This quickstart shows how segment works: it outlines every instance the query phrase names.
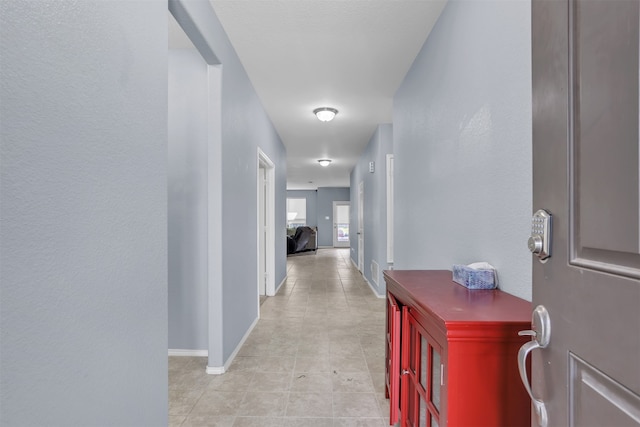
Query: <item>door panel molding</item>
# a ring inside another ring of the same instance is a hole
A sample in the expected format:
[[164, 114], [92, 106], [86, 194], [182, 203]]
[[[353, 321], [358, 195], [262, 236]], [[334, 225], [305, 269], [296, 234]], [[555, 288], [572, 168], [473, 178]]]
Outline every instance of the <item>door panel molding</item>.
[[[626, 254], [617, 252], [605, 251], [601, 251], [596, 249], [586, 248], [584, 251], [588, 258], [574, 257], [571, 259], [570, 264], [576, 267], [588, 269], [630, 278], [640, 278], [640, 269], [619, 264], [624, 260], [629, 258], [629, 265], [640, 262], [634, 259], [632, 254]], [[596, 258], [604, 259], [609, 257], [608, 256], [615, 259], [611, 262], [593, 259]]]
[[[569, 392], [571, 396], [570, 400], [571, 404], [569, 426], [596, 425], [635, 426], [640, 424], [640, 396], [627, 388], [578, 356], [570, 352], [569, 357], [570, 387]], [[589, 407], [598, 408], [590, 413]], [[601, 405], [595, 405], [593, 401], [599, 401]]]
[[639, 149], [638, 104], [639, 83], [638, 68], [638, 54], [639, 42], [638, 25], [630, 25], [633, 19], [638, 19], [638, 1], [619, 0], [614, 8], [607, 2], [596, 2], [589, 0], [569, 0], [569, 93], [569, 140], [570, 254], [570, 265], [622, 276], [640, 278], [640, 186], [638, 176]]

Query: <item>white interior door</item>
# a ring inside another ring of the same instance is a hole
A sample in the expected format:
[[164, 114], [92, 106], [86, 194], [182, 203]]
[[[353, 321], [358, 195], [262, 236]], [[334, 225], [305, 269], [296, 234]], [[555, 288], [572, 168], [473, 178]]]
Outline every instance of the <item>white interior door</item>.
[[[533, 260], [533, 304], [536, 309], [533, 340], [520, 355], [533, 354], [532, 376], [534, 405], [533, 424], [553, 426], [640, 426], [640, 257], [639, 34], [640, 9], [638, 1], [578, 0], [532, 0], [533, 132], [533, 209], [546, 209], [552, 216], [548, 239], [541, 237], [542, 221], [533, 223], [530, 250], [540, 252]], [[549, 242], [550, 258], [543, 260], [538, 258], [545, 250], [545, 241]]]
[[358, 229], [357, 233], [358, 237], [358, 269], [362, 274], [364, 270], [364, 182], [360, 182], [358, 189]]
[[333, 234], [333, 247], [350, 247], [349, 232], [350, 202], [343, 201], [333, 201], [333, 225], [334, 229]]
[[258, 234], [256, 243], [257, 247], [257, 273], [258, 295], [274, 296], [276, 291], [275, 286], [275, 188], [274, 184], [275, 178], [275, 167], [273, 163], [265, 153], [258, 148], [257, 191], [257, 214], [256, 212]]
[[393, 154], [386, 154], [386, 161], [387, 171], [386, 190], [387, 198], [386, 202], [387, 222], [387, 264], [393, 264], [394, 256], [394, 230], [393, 226], [394, 222], [394, 158]]
[[260, 164], [258, 176], [259, 175], [258, 191], [259, 195], [259, 228], [258, 232], [259, 248], [259, 274], [258, 278], [259, 284], [259, 295], [263, 296], [266, 295], [266, 288], [267, 274], [266, 265], [267, 267], [266, 256], [267, 251], [266, 248], [266, 209], [266, 191], [265, 168]]

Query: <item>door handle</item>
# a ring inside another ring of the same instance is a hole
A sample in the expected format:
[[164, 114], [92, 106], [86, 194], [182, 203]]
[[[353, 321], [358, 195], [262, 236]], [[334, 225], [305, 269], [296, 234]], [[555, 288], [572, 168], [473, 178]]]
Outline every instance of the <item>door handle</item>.
[[544, 306], [540, 305], [533, 311], [532, 322], [534, 326], [534, 330], [524, 330], [517, 333], [521, 336], [533, 336], [532, 340], [522, 345], [518, 352], [518, 365], [520, 376], [524, 386], [532, 401], [537, 418], [539, 427], [548, 427], [548, 417], [545, 405], [542, 400], [535, 398], [528, 377], [526, 367], [526, 360], [530, 352], [538, 348], [542, 349], [548, 346], [550, 339], [550, 321], [548, 313]]
[[[526, 368], [526, 358], [531, 351], [537, 348], [541, 348], [538, 342], [533, 340], [526, 343], [519, 349], [518, 356], [518, 365], [521, 378], [525, 388], [531, 398], [538, 420], [538, 424], [542, 427], [547, 427], [548, 423], [547, 414], [544, 402], [534, 397], [528, 378]], [[518, 335], [527, 335], [523, 332], [534, 332], [532, 331], [521, 331]]]

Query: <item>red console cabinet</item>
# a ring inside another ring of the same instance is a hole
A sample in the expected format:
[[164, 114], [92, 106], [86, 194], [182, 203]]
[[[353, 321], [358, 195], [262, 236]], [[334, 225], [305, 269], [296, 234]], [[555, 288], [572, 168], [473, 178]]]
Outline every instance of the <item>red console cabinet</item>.
[[400, 426], [440, 427], [529, 427], [531, 417], [530, 402], [519, 376], [517, 364], [517, 349], [530, 338], [518, 336], [518, 331], [531, 328], [531, 303], [498, 290], [470, 290], [452, 281], [450, 270], [406, 271], [396, 270], [384, 272], [388, 292], [387, 315], [387, 388], [386, 392], [390, 400], [390, 425], [396, 424], [399, 412]]

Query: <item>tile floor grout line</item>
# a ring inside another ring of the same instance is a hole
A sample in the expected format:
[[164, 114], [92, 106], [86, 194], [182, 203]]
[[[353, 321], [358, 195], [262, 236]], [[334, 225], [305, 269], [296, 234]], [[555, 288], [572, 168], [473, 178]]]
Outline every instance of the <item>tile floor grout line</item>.
[[[298, 363], [306, 356], [314, 355], [313, 345], [305, 347], [302, 343], [313, 343], [315, 337], [322, 354], [327, 354], [323, 360], [332, 368], [326, 372], [320, 365], [309, 365], [308, 369], [318, 369], [318, 379], [327, 374], [326, 379], [330, 381], [331, 417], [301, 417], [316, 418], [324, 426], [328, 425], [341, 426], [344, 418], [361, 419], [367, 426], [384, 424], [384, 410], [380, 384], [385, 373], [373, 371], [376, 354], [376, 339], [375, 324], [383, 324], [384, 306], [372, 298], [371, 290], [357, 270], [347, 262], [348, 250], [344, 252], [330, 251], [320, 252], [314, 262], [302, 262], [302, 256], [294, 263], [287, 262], [287, 279], [275, 297], [269, 297], [260, 310], [260, 323], [264, 327], [255, 329], [253, 339], [248, 339], [244, 346], [253, 345], [243, 353], [256, 359], [270, 357], [274, 358], [291, 357], [293, 365], [288, 371], [290, 375], [288, 387], [283, 395], [286, 400], [283, 405], [284, 417], [291, 419], [300, 418], [299, 414], [288, 414], [294, 389], [294, 379], [298, 369], [304, 366]], [[362, 383], [352, 389], [341, 389], [340, 380], [333, 379], [330, 373], [337, 369], [343, 378], [353, 374]], [[336, 402], [337, 395], [345, 398], [363, 396], [357, 400], [366, 403], [369, 412], [351, 408], [343, 402]], [[349, 359], [361, 359], [352, 371], [343, 372], [334, 364]], [[246, 422], [238, 420], [244, 415], [239, 411], [226, 426]], [[330, 267], [336, 271], [335, 276], [330, 273], [318, 281], [323, 269]], [[348, 342], [353, 342], [357, 351], [340, 352]], [[293, 353], [278, 350], [278, 346], [289, 346], [295, 349]], [[251, 422], [259, 422], [259, 416], [253, 417]], [[329, 357], [335, 357], [334, 362], [327, 361]], [[382, 377], [375, 381], [373, 375]], [[316, 363], [309, 359], [304, 363]], [[384, 349], [384, 340], [379, 345]], [[363, 342], [370, 343], [366, 347]]]

